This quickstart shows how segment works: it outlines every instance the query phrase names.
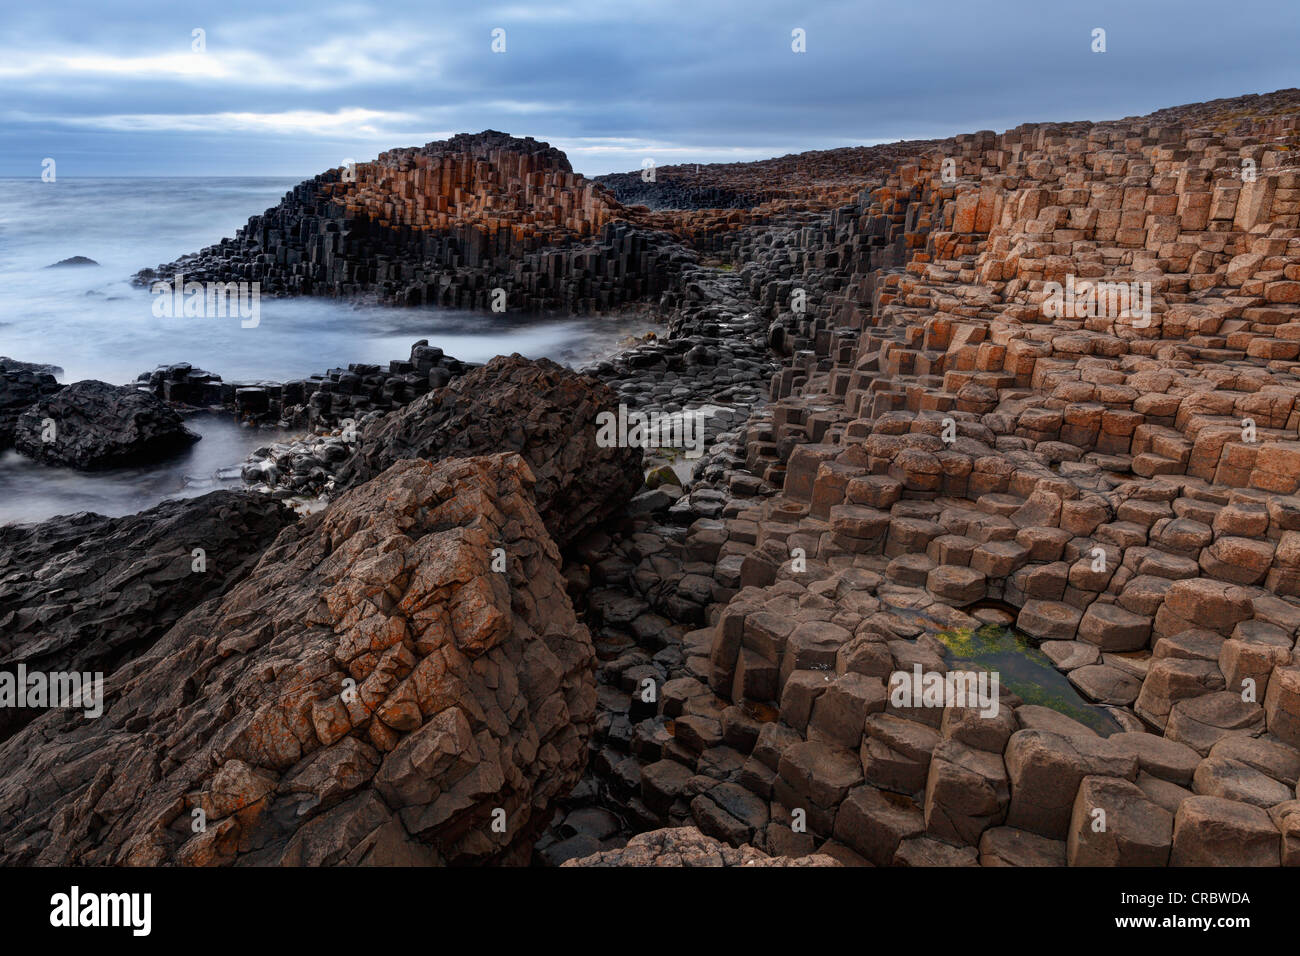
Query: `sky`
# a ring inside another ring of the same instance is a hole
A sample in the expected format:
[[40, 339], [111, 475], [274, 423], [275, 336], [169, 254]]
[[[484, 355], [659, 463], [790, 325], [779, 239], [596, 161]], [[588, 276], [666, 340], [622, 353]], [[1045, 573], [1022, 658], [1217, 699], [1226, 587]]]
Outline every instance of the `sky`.
[[[370, 160], [383, 150], [491, 128], [548, 141], [566, 151], [575, 170], [591, 175], [639, 169], [647, 157], [657, 164], [746, 161], [808, 150], [1007, 129], [1024, 122], [1115, 119], [1191, 102], [1300, 86], [1300, 5], [1294, 0], [907, 0], [830, 2], [558, 0], [533, 4], [426, 0], [377, 4], [248, 0], [148, 3], [125, 0], [14, 2], [0, 11], [0, 177], [40, 176], [46, 158], [55, 159], [58, 176], [290, 176], [303, 178], [347, 162]], [[1093, 52], [1095, 29], [1105, 30], [1105, 53]]]

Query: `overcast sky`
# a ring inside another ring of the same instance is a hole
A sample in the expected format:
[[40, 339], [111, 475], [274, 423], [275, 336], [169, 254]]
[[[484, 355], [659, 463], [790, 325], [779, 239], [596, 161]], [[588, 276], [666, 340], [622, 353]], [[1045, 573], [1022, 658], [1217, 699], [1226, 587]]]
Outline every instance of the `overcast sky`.
[[[148, 3], [131, 0], [13, 1], [0, 12], [0, 176], [39, 176], [43, 158], [55, 158], [59, 177], [107, 175], [307, 175], [388, 149], [490, 128], [550, 141], [567, 152], [576, 170], [590, 174], [637, 169], [646, 156], [658, 163], [739, 161], [813, 149], [1006, 128], [1028, 121], [1112, 119], [1190, 102], [1300, 85], [1300, 9], [1295, 0], [907, 0], [830, 2], [561, 0], [503, 5], [489, 2], [271, 3], [260, 0]], [[1106, 53], [1091, 52], [1093, 28], [1106, 30]], [[791, 51], [794, 29], [805, 31], [806, 53]], [[505, 53], [493, 53], [493, 31], [504, 30]], [[202, 29], [206, 50], [195, 52], [195, 30]]]

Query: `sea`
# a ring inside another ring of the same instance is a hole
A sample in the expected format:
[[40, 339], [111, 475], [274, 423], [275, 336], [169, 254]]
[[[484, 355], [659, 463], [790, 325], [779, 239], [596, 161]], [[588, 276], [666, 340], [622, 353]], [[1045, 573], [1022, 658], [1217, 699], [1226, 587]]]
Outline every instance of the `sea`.
[[[0, 356], [60, 366], [64, 384], [90, 378], [124, 385], [160, 365], [184, 362], [222, 376], [223, 380], [290, 380], [353, 363], [381, 363], [408, 356], [411, 343], [423, 338], [455, 358], [476, 362], [515, 352], [578, 366], [613, 351], [622, 339], [646, 330], [646, 319], [632, 316], [543, 320], [434, 309], [405, 309], [363, 305], [326, 298], [260, 299], [260, 318], [254, 327], [240, 318], [156, 317], [150, 290], [131, 284], [133, 274], [214, 244], [278, 202], [298, 180], [279, 178], [60, 178], [54, 183], [34, 177], [0, 181]], [[149, 468], [86, 473], [38, 464], [10, 450], [0, 454], [0, 524], [38, 521], [88, 510], [112, 516], [136, 512], [168, 498], [198, 495], [219, 487], [239, 487], [238, 466], [254, 448], [291, 436], [273, 429], [244, 427], [223, 415], [200, 415], [186, 423], [203, 437], [187, 454]], [[76, 255], [92, 259], [97, 265], [48, 267]]]

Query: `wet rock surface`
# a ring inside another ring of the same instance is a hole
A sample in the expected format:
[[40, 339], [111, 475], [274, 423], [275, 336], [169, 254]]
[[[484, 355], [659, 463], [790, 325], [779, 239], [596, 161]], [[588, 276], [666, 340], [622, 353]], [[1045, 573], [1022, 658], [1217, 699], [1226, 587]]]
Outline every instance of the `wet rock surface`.
[[14, 445], [20, 453], [44, 463], [88, 470], [148, 464], [175, 455], [200, 439], [198, 435], [186, 428], [179, 413], [151, 395], [131, 388], [90, 380], [78, 382], [40, 398], [17, 417], [14, 428]]
[[413, 344], [408, 359], [390, 361], [387, 367], [375, 364], [353, 363], [346, 368], [334, 368], [308, 378], [285, 382], [257, 381], [224, 382], [221, 376], [181, 362], [162, 366], [138, 376], [137, 387], [175, 406], [220, 407], [235, 414], [241, 421], [258, 423], [279, 422], [285, 427], [332, 428], [346, 422], [354, 424], [367, 415], [386, 412], [404, 406], [478, 365], [454, 359], [424, 339]]
[[45, 397], [55, 394], [64, 388], [55, 377], [63, 371], [52, 366], [24, 362], [0, 356], [0, 452], [12, 447], [18, 418], [22, 413]]
[[59, 261], [48, 266], [45, 268], [57, 268], [87, 266], [97, 266], [100, 264], [94, 260], [84, 256], [76, 255]]

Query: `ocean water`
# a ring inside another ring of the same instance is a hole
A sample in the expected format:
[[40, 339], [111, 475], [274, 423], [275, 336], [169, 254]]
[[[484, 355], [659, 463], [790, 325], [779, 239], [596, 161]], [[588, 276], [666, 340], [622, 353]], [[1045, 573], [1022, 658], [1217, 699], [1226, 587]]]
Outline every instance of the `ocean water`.
[[[458, 359], [480, 362], [512, 351], [578, 365], [612, 349], [620, 338], [643, 329], [636, 319], [527, 320], [445, 310], [364, 307], [324, 298], [261, 299], [258, 326], [245, 329], [239, 318], [154, 317], [152, 294], [129, 283], [133, 274], [230, 237], [249, 217], [275, 205], [296, 180], [275, 178], [61, 178], [53, 184], [33, 178], [0, 180], [0, 356], [61, 366], [65, 384], [90, 377], [122, 385], [163, 363], [187, 362], [232, 380], [255, 379], [287, 380], [355, 362], [380, 363], [407, 356], [412, 342], [424, 338]], [[217, 472], [241, 462], [248, 452], [277, 436], [205, 415], [189, 424], [205, 438], [186, 456], [151, 469], [87, 475], [34, 464], [10, 452], [0, 456], [0, 523], [36, 520], [87, 509], [114, 515], [137, 511], [169, 496], [202, 493], [215, 485]], [[45, 268], [73, 255], [94, 259], [97, 266]]]

